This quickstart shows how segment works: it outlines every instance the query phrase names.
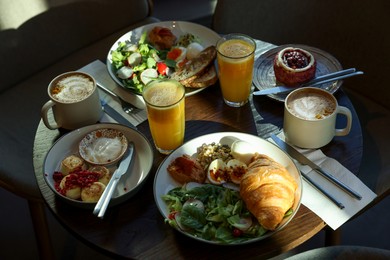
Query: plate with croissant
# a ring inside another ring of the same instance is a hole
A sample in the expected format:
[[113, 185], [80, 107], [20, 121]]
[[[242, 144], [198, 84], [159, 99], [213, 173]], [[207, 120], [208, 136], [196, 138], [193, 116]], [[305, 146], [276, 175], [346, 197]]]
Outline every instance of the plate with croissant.
[[272, 143], [253, 135], [235, 132], [222, 132], [201, 136], [189, 141], [174, 151], [161, 163], [154, 180], [154, 195], [156, 203], [166, 223], [182, 233], [197, 240], [212, 244], [236, 245], [250, 243], [264, 239], [284, 228], [291, 220], [298, 210], [301, 202], [302, 188], [302, 181], [300, 173], [296, 165], [287, 154]]

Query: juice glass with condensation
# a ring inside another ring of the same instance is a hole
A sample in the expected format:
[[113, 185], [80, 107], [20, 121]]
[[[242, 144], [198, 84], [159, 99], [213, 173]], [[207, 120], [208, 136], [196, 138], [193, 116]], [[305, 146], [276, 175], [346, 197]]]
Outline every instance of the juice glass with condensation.
[[251, 89], [254, 63], [254, 55], [256, 47], [255, 41], [249, 36], [242, 34], [229, 34], [220, 38], [217, 43], [218, 74], [223, 97], [226, 104], [233, 107], [240, 107], [247, 103]]
[[185, 89], [178, 81], [167, 79], [160, 80], [155, 80], [148, 83], [145, 87], [142, 94], [146, 104], [147, 111], [150, 130], [156, 147], [159, 152], [164, 154], [168, 154], [179, 146], [183, 144], [185, 131]]

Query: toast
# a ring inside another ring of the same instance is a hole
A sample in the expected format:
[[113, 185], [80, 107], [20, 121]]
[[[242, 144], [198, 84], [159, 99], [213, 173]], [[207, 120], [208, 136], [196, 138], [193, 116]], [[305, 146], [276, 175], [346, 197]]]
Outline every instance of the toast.
[[172, 74], [171, 78], [176, 80], [180, 82], [185, 86], [190, 84], [191, 82], [200, 77], [206, 72], [209, 67], [214, 61], [216, 57], [217, 52], [215, 46], [210, 46], [200, 52], [198, 56], [188, 62], [180, 69]]
[[214, 64], [212, 64], [207, 67], [205, 72], [200, 76], [189, 82], [181, 82], [185, 87], [196, 88], [203, 88], [209, 86], [210, 86], [216, 83], [218, 79], [216, 71]]

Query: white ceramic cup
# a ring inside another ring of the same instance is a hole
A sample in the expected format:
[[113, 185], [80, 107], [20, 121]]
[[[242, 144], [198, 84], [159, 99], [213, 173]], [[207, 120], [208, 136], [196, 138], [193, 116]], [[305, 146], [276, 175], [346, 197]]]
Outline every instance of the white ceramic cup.
[[[319, 148], [326, 145], [332, 140], [334, 136], [344, 136], [350, 133], [352, 122], [352, 117], [351, 112], [348, 108], [338, 105], [336, 98], [332, 94], [325, 90], [318, 88], [307, 87], [297, 89], [291, 92], [285, 99], [284, 112], [284, 123], [283, 127], [285, 137], [287, 142], [301, 148]], [[345, 128], [339, 129], [336, 128], [336, 119], [338, 114], [344, 115], [347, 120]]]
[[[41, 110], [41, 116], [46, 127], [53, 130], [55, 129], [62, 128], [70, 130], [76, 129], [87, 125], [94, 124], [99, 121], [102, 115], [102, 109], [96, 84], [94, 78], [88, 74], [81, 72], [66, 72], [56, 77], [50, 82], [47, 90], [50, 100], [44, 104]], [[50, 108], [53, 112], [55, 122], [50, 122], [48, 115]]]

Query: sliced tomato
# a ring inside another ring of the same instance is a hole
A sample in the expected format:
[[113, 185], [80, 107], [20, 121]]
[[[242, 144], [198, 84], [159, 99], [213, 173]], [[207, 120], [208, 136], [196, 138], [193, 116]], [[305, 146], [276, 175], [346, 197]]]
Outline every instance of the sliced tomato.
[[157, 65], [157, 71], [158, 71], [160, 75], [166, 75], [168, 66], [163, 62], [158, 62]]
[[171, 219], [175, 219], [175, 216], [177, 212], [175, 211], [172, 212], [168, 215], [168, 219], [173, 220]]
[[182, 50], [179, 48], [172, 48], [167, 54], [167, 58], [172, 60], [176, 60], [182, 53]]

